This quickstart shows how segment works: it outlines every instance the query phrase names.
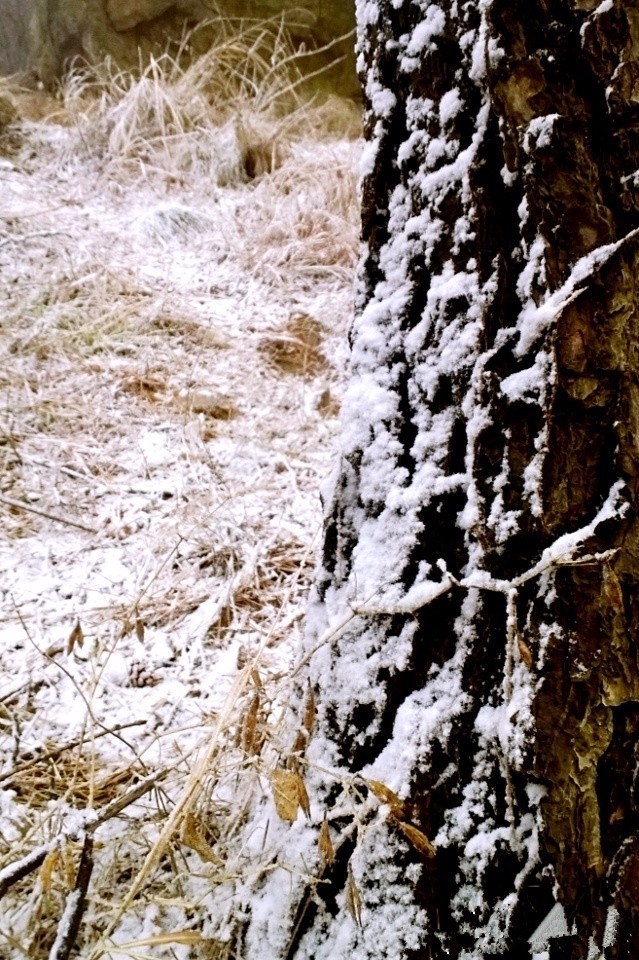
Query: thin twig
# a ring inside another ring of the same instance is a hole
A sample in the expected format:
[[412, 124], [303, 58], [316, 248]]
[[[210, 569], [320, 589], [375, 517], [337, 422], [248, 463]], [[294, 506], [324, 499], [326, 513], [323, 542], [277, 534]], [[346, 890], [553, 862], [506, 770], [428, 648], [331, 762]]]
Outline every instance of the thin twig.
[[86, 707], [87, 713], [94, 725], [109, 735], [113, 736], [128, 748], [145, 769], [146, 766], [139, 756], [134, 746], [123, 737], [113, 728], [109, 728], [96, 717], [90, 702], [82, 689], [70, 672], [62, 663], [54, 659], [48, 652], [39, 648], [32, 637], [18, 605], [14, 598], [12, 597], [14, 607], [18, 618], [27, 638], [36, 651], [46, 658], [49, 662], [55, 666], [70, 680]]
[[80, 861], [76, 877], [74, 888], [67, 896], [63, 913], [60, 921], [56, 938], [49, 955], [49, 960], [68, 960], [77, 938], [82, 918], [86, 905], [87, 892], [94, 866], [93, 853], [93, 837], [87, 834], [84, 839]]
[[21, 501], [16, 500], [4, 496], [0, 496], [0, 503], [12, 507], [32, 513], [55, 522], [81, 529], [85, 532], [96, 535], [99, 531], [72, 520], [52, 514], [34, 507]]
[[29, 234], [15, 235], [10, 235], [6, 236], [0, 240], [0, 247], [1, 247], [11, 242], [24, 242], [39, 238], [45, 238], [63, 235], [68, 235], [69, 231], [63, 231], [57, 230], [55, 231], [41, 231]]

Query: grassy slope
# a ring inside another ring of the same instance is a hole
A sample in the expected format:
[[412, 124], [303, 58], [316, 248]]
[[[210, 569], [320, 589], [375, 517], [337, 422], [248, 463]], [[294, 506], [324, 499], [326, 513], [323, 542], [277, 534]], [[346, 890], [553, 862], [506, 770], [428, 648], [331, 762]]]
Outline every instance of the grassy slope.
[[[343, 106], [312, 110], [290, 102], [282, 112], [282, 77], [268, 63], [263, 77], [244, 49], [225, 79], [213, 87], [210, 62], [183, 73], [168, 61], [155, 65], [141, 81], [110, 75], [69, 84], [64, 102], [45, 102], [32, 95], [15, 97], [23, 121], [4, 132], [0, 157], [1, 596], [0, 635], [0, 878], [8, 887], [0, 922], [0, 957], [66, 956], [66, 932], [85, 956], [226, 956], [232, 949], [231, 928], [222, 923], [227, 885], [254, 868], [236, 841], [252, 792], [269, 790], [270, 769], [279, 762], [279, 730], [309, 585], [320, 515], [318, 489], [332, 462], [357, 240], [355, 121]], [[78, 935], [72, 929], [82, 847], [86, 865], [94, 865]], [[37, 868], [18, 881], [13, 866], [42, 846]], [[105, 823], [89, 828], [93, 846], [83, 838], [93, 810], [105, 810]]]

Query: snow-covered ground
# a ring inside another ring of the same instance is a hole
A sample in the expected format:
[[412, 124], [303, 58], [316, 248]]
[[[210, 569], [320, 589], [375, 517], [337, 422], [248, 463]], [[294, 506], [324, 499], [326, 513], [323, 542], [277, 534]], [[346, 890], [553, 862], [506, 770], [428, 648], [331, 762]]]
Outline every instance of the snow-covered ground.
[[[86, 825], [120, 797], [131, 801], [88, 832], [95, 835], [93, 876], [78, 942], [91, 957], [103, 934], [138, 944], [108, 956], [222, 956], [224, 952], [192, 953], [205, 937], [197, 920], [203, 889], [221, 880], [219, 837], [242, 812], [224, 809], [224, 783], [242, 763], [225, 744], [234, 742], [254, 759], [259, 729], [275, 722], [296, 651], [321, 523], [319, 487], [333, 465], [339, 400], [346, 366], [345, 332], [351, 315], [351, 275], [357, 247], [356, 141], [307, 136], [289, 141], [274, 170], [254, 180], [187, 174], [140, 156], [120, 164], [102, 154], [81, 114], [62, 111], [58, 119], [24, 120], [0, 142], [0, 758], [0, 890], [8, 888], [0, 920], [0, 957], [64, 956], [62, 910], [72, 913]], [[119, 909], [140, 869], [144, 871], [138, 905]], [[18, 882], [14, 867], [36, 850], [39, 865]], [[207, 821], [207, 804], [216, 806], [219, 824]], [[175, 831], [160, 833], [175, 813]]]

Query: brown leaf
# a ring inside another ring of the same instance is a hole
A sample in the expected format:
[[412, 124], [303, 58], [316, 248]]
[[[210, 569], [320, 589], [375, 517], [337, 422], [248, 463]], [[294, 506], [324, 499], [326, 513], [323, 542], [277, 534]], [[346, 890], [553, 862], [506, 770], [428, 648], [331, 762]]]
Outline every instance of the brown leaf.
[[316, 702], [314, 692], [311, 686], [309, 684], [305, 700], [302, 721], [302, 725], [310, 737], [313, 731], [316, 717]]
[[53, 873], [60, 859], [60, 852], [57, 846], [48, 853], [40, 869], [40, 882], [43, 893], [47, 893], [51, 890]]
[[311, 813], [309, 796], [303, 779], [299, 773], [296, 772], [299, 803], [306, 817], [310, 820]]
[[420, 830], [409, 823], [398, 820], [397, 825], [400, 830], [411, 844], [420, 854], [431, 860], [436, 854], [435, 848], [426, 835]]
[[69, 656], [73, 651], [76, 645], [80, 648], [82, 648], [84, 644], [84, 635], [79, 620], [77, 620], [67, 640], [66, 647], [66, 652]]
[[257, 690], [262, 691], [263, 689], [263, 684], [259, 673], [257, 669], [253, 668], [250, 673], [251, 673], [251, 677], [255, 686]]
[[138, 940], [126, 942], [118, 945], [119, 949], [129, 951], [135, 950], [141, 947], [176, 944], [189, 946], [202, 945], [205, 941], [202, 935], [199, 931], [185, 929], [183, 930], [171, 931], [154, 935]]
[[318, 841], [318, 847], [320, 855], [325, 866], [329, 866], [334, 862], [335, 853], [326, 816], [325, 816], [321, 826]]
[[66, 891], [70, 892], [75, 889], [76, 873], [76, 867], [72, 842], [67, 839], [60, 849], [60, 863], [59, 872], [66, 886]]
[[528, 645], [521, 636], [518, 636], [517, 641], [519, 657], [524, 664], [528, 669], [531, 669], [533, 665], [533, 656], [529, 646]]
[[292, 752], [295, 754], [299, 753], [303, 753], [306, 747], [307, 741], [307, 735], [303, 730], [298, 730], [292, 748]]
[[135, 631], [137, 639], [140, 643], [144, 643], [145, 633], [145, 629], [143, 621], [139, 618], [136, 618], [135, 623]]
[[205, 862], [212, 863], [219, 863], [220, 861], [205, 838], [199, 822], [195, 814], [191, 811], [188, 811], [182, 822], [180, 833], [180, 839], [185, 845], [196, 852]]
[[284, 821], [295, 822], [300, 805], [299, 774], [293, 771], [276, 768], [270, 772], [270, 782], [277, 814]]
[[349, 863], [345, 896], [345, 905], [347, 910], [359, 928], [362, 929], [361, 915], [362, 899], [354, 878], [350, 864]]
[[258, 754], [261, 743], [257, 729], [257, 724], [261, 702], [259, 693], [256, 693], [252, 699], [244, 719], [242, 726], [241, 745], [243, 750], [248, 754]]
[[394, 817], [400, 820], [404, 819], [406, 815], [406, 811], [405, 806], [396, 793], [380, 781], [372, 780], [366, 780], [366, 784], [373, 794], [380, 802], [389, 806]]

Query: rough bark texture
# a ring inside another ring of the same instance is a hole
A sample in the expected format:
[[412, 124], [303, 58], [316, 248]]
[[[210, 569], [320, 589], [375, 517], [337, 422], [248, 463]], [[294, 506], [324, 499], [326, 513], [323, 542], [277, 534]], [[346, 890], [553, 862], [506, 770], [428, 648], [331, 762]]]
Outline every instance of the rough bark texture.
[[[358, 315], [352, 333], [352, 381], [344, 411], [343, 456], [328, 515], [309, 664], [320, 716], [308, 759], [347, 777], [383, 782], [389, 803], [366, 814], [314, 896], [317, 906], [299, 916], [290, 957], [528, 958], [639, 957], [639, 789], [636, 781], [639, 721], [639, 524], [637, 513], [639, 390], [639, 13], [620, 0], [479, 0], [438, 4], [423, 0], [359, 0], [359, 64], [366, 94], [368, 146], [363, 184], [363, 255], [358, 286]], [[339, 908], [353, 906], [353, 882], [361, 899], [362, 931]], [[437, 849], [431, 858], [401, 823], [429, 837]], [[329, 811], [341, 787], [323, 795]]]

